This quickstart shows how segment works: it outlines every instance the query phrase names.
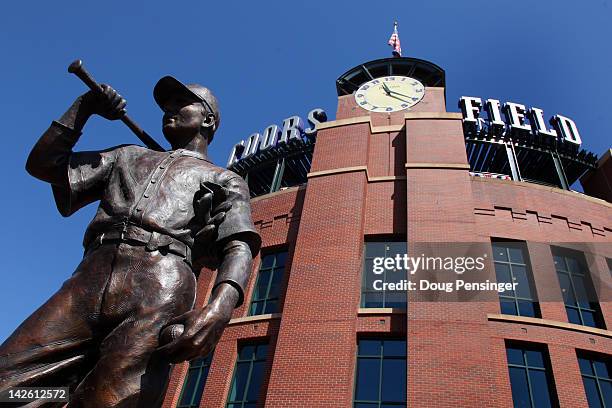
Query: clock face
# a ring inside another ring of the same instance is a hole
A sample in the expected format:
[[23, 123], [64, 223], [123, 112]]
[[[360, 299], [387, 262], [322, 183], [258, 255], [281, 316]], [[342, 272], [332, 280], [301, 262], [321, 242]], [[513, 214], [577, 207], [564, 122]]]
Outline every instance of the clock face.
[[374, 112], [393, 112], [403, 110], [411, 107], [417, 104], [423, 98], [425, 91], [424, 85], [419, 81], [410, 77], [400, 76], [388, 76], [372, 80], [362, 85], [355, 93], [355, 99], [358, 105], [367, 110]]

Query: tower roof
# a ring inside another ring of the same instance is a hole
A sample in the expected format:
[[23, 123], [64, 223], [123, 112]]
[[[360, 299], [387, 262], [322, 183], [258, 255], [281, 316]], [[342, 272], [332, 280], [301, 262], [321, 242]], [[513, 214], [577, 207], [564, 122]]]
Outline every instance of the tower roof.
[[419, 80], [427, 87], [445, 87], [445, 71], [437, 65], [427, 61], [415, 58], [401, 57], [403, 58], [391, 57], [371, 61], [361, 64], [349, 70], [340, 76], [336, 81], [337, 92], [338, 96], [353, 94], [362, 84], [375, 78], [393, 75], [397, 75], [408, 76]]

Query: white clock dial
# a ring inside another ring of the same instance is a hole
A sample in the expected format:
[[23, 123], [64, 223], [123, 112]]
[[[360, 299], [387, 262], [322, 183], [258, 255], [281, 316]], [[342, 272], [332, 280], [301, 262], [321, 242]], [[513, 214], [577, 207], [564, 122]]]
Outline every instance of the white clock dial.
[[362, 85], [355, 93], [355, 100], [360, 107], [373, 112], [394, 112], [410, 108], [420, 102], [424, 96], [425, 92], [425, 86], [419, 81], [410, 77], [400, 76], [389, 76], [377, 78]]

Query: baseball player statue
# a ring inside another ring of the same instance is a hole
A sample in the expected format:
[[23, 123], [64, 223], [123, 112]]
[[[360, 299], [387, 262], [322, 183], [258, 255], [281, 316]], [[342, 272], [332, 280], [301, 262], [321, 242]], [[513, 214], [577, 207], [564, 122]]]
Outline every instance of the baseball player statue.
[[[22, 323], [0, 347], [0, 391], [19, 386], [68, 386], [71, 392], [68, 407], [155, 407], [161, 405], [172, 363], [206, 355], [214, 348], [231, 316], [233, 309], [243, 303], [245, 286], [261, 242], [252, 222], [248, 187], [242, 178], [232, 172], [216, 166], [207, 159], [207, 148], [221, 122], [217, 100], [207, 88], [194, 84], [186, 85], [167, 75], [154, 87], [154, 98], [163, 111], [163, 134], [172, 146], [172, 151], [160, 152], [134, 145], [123, 145], [100, 151], [72, 152], [86, 122], [94, 113], [113, 121], [125, 115], [125, 100], [111, 87], [102, 85], [98, 93], [91, 91], [77, 98], [68, 111], [41, 136], [28, 157], [26, 168], [31, 175], [51, 184], [56, 205], [62, 216], [69, 216], [87, 204], [100, 200], [97, 211], [84, 236], [84, 257], [74, 273], [52, 297]], [[210, 300], [204, 308], [194, 308], [197, 269], [192, 269], [192, 261], [218, 270]]]

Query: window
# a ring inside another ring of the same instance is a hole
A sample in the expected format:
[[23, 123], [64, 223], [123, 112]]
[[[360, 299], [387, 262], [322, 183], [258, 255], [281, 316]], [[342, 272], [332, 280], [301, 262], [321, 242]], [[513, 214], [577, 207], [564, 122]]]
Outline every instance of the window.
[[386, 270], [381, 274], [374, 274], [374, 258], [385, 257], [394, 257], [398, 254], [402, 256], [407, 253], [407, 246], [406, 242], [366, 242], [365, 247], [364, 264], [362, 280], [362, 286], [361, 307], [368, 308], [406, 308], [407, 300], [407, 291], [403, 290], [378, 290], [374, 288], [382, 288], [382, 283], [398, 283], [406, 279], [406, 270]]
[[506, 344], [507, 357], [514, 407], [538, 408], [553, 407], [557, 407], [558, 403], [547, 352], [542, 348], [531, 346], [510, 344]]
[[[245, 178], [249, 187], [251, 198], [281, 190], [290, 187], [307, 183], [307, 175], [311, 167], [312, 157], [314, 146], [314, 141], [307, 141], [303, 140], [304, 145], [292, 154], [288, 155], [280, 152], [285, 150], [279, 149], [276, 151], [260, 152], [258, 156], [244, 160], [247, 161], [261, 162], [258, 164], [240, 164], [241, 161], [229, 168], [235, 171]], [[295, 145], [292, 150], [296, 149]]]
[[212, 359], [212, 352], [207, 357], [194, 359], [190, 362], [188, 372], [182, 389], [177, 408], [194, 408], [199, 407], [202, 395], [209, 371]]
[[251, 198], [270, 193], [273, 189], [275, 182], [275, 178], [277, 166], [276, 161], [271, 163], [267, 163], [253, 169], [244, 176], [249, 188]]
[[501, 312], [504, 314], [533, 317], [541, 317], [539, 308], [533, 288], [534, 288], [528, 254], [525, 243], [523, 242], [516, 242], [498, 241], [492, 243], [494, 262], [497, 282], [517, 283], [516, 290], [506, 291], [499, 294]]
[[569, 189], [567, 178], [571, 173], [564, 174], [563, 170], [574, 170], [565, 167], [556, 153], [550, 152], [546, 153], [536, 147], [528, 146], [521, 146], [520, 143], [514, 143], [514, 148], [521, 177], [523, 181], [534, 183], [547, 186], [553, 186], [558, 188]]
[[260, 269], [258, 273], [257, 280], [255, 286], [249, 311], [249, 315], [256, 315], [279, 312], [279, 300], [280, 288], [285, 269], [285, 265], [287, 256], [287, 252], [283, 251], [262, 256]]
[[406, 406], [406, 381], [407, 377], [406, 340], [368, 339], [361, 339], [358, 343], [357, 360], [355, 384], [354, 408], [384, 408], [398, 406]]
[[307, 179], [307, 175], [311, 165], [311, 155], [298, 155], [296, 156], [291, 156], [281, 159], [280, 166], [282, 166], [282, 174], [280, 178], [280, 184], [279, 188], [291, 187], [306, 183]]
[[267, 348], [267, 344], [246, 344], [239, 348], [238, 356], [227, 404], [227, 408], [255, 408], [258, 401], [258, 396], [261, 386], [263, 378], [266, 360]]
[[612, 365], [609, 357], [605, 356], [597, 356], [586, 353], [578, 352], [578, 360], [583, 380], [585, 390], [590, 408], [600, 408], [612, 407], [612, 380], [611, 376], [612, 370]]
[[[466, 149], [468, 160], [470, 164], [470, 174], [481, 177], [493, 177], [503, 179], [508, 179], [516, 172], [514, 156], [510, 146], [505, 143], [501, 143], [494, 139], [486, 140], [476, 135], [470, 135], [466, 137]], [[483, 121], [479, 119], [478, 123], [478, 127], [482, 129]]]
[[581, 253], [559, 248], [552, 248], [554, 262], [564, 300], [569, 322], [592, 327], [605, 328], [595, 293], [590, 278], [584, 257]]

